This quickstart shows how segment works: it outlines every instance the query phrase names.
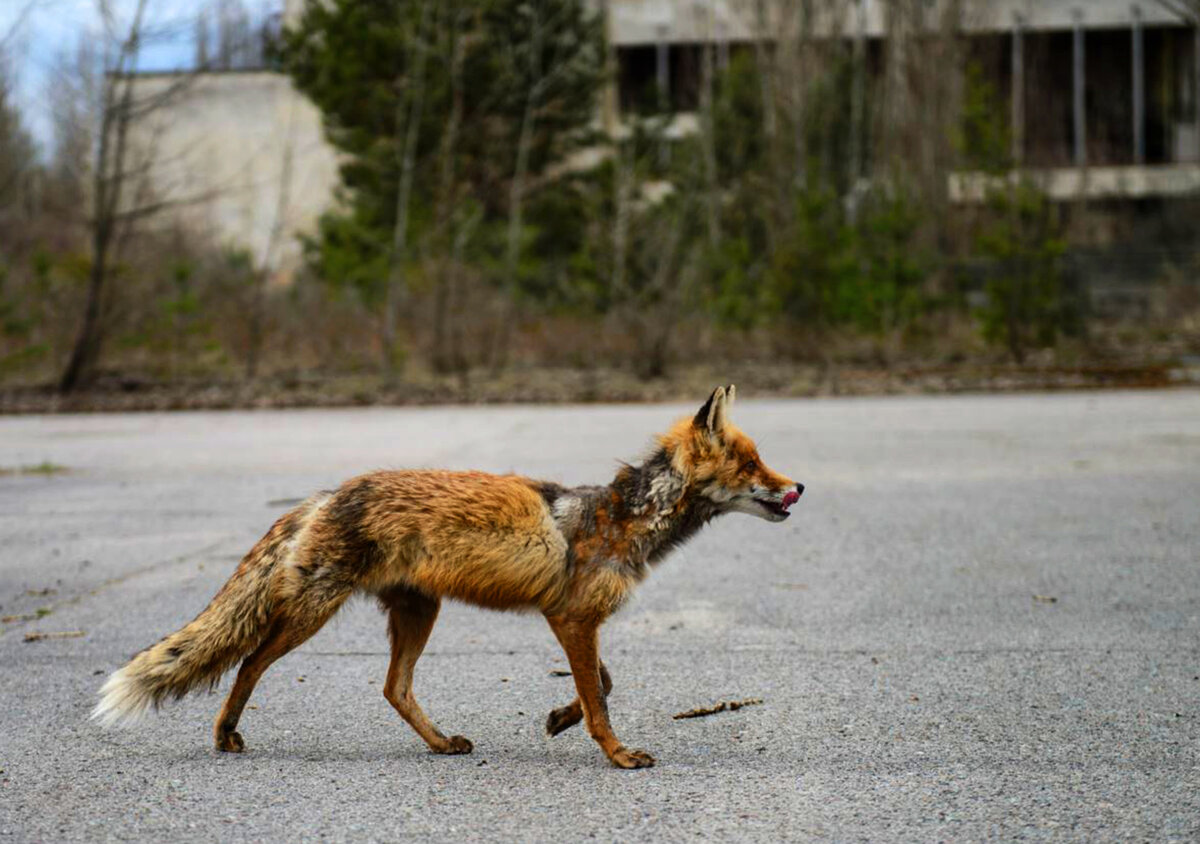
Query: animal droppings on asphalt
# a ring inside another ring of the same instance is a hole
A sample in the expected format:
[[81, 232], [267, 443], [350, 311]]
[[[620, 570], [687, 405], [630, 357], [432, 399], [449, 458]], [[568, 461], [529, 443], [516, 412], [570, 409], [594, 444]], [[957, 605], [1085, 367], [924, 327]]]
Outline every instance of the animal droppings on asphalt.
[[748, 698], [740, 701], [723, 701], [709, 707], [702, 707], [678, 713], [672, 716], [673, 720], [677, 720], [709, 716], [724, 711], [734, 711], [747, 706], [762, 704], [763, 700], [759, 698]]

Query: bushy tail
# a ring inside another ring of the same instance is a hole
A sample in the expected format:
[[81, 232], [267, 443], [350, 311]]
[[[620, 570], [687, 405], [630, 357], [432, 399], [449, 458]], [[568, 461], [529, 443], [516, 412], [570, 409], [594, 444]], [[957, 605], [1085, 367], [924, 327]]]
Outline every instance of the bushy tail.
[[181, 698], [200, 685], [214, 686], [228, 669], [258, 646], [268, 633], [268, 626], [276, 604], [273, 583], [279, 557], [293, 529], [293, 513], [282, 518], [243, 560], [234, 574], [207, 606], [193, 621], [137, 655], [125, 666], [111, 675], [100, 690], [101, 699], [90, 716], [104, 726], [135, 722], [151, 707], [157, 708], [167, 697]]

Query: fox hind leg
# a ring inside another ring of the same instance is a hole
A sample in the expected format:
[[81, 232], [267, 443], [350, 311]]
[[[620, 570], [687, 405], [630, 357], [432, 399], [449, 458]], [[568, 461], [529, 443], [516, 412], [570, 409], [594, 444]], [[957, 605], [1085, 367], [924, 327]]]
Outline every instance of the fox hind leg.
[[391, 659], [384, 687], [384, 695], [389, 702], [436, 754], [466, 754], [473, 750], [472, 742], [460, 735], [446, 736], [430, 721], [413, 696], [413, 671], [431, 632], [440, 608], [440, 601], [412, 589], [399, 587], [383, 591], [379, 596], [380, 603], [388, 612], [389, 637], [391, 641]]
[[258, 681], [270, 665], [314, 635], [339, 608], [348, 596], [348, 592], [318, 603], [310, 601], [303, 608], [295, 607], [279, 612], [269, 627], [270, 632], [258, 648], [243, 661], [234, 684], [214, 725], [214, 738], [217, 751], [240, 752], [244, 750], [244, 742], [236, 728], [243, 710]]
[[[546, 731], [549, 736], [555, 736], [580, 722], [583, 718], [583, 710], [580, 700], [577, 696], [570, 704], [552, 710], [547, 719], [546, 726]], [[611, 692], [613, 685], [611, 677], [604, 663], [600, 659], [599, 668], [603, 694], [606, 699]]]

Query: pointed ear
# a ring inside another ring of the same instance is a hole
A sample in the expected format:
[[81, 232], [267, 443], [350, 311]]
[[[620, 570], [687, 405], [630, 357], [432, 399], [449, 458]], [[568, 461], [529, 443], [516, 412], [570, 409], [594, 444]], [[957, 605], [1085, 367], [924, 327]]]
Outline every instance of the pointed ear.
[[728, 420], [727, 408], [729, 396], [725, 387], [717, 387], [694, 417], [693, 423], [695, 427], [705, 430], [711, 434], [718, 434], [724, 427]]

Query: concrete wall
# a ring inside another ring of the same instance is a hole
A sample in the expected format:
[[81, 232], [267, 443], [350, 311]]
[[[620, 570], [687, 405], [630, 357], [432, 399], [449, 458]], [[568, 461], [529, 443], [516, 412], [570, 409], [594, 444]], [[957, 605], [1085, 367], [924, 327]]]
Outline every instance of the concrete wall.
[[[618, 47], [661, 42], [700, 42], [717, 40], [752, 41], [761, 31], [767, 39], [797, 30], [797, 3], [781, 0], [609, 0], [612, 35]], [[1047, 30], [1072, 28], [1075, 10], [1081, 11], [1084, 25], [1089, 28], [1128, 27], [1133, 19], [1131, 0], [957, 0], [960, 30], [971, 33], [1010, 30], [1017, 14], [1027, 28]], [[816, 35], [853, 35], [859, 28], [860, 0], [812, 0], [815, 19], [807, 26]], [[883, 37], [888, 29], [887, 10], [904, 4], [882, 0], [861, 0], [865, 34], [869, 37]], [[908, 5], [920, 11], [924, 28], [938, 29], [952, 5], [951, 0], [923, 0]], [[1154, 0], [1141, 0], [1138, 4], [1145, 25], [1180, 24], [1179, 19]]]
[[950, 201], [958, 203], [981, 203], [987, 199], [989, 191], [1002, 189], [1006, 183], [1022, 178], [1028, 178], [1055, 201], [1070, 201], [1083, 198], [1096, 200], [1111, 199], [1142, 199], [1153, 197], [1200, 196], [1200, 164], [1183, 163], [1152, 166], [1103, 167], [1081, 168], [1072, 167], [1031, 170], [1004, 178], [971, 172], [952, 173], [948, 178]]
[[[755, 39], [761, 31], [768, 39], [793, 30], [797, 21], [788, 19], [800, 5], [796, 0], [606, 0], [611, 16], [610, 35], [619, 47], [662, 42], [742, 41]], [[1017, 14], [1027, 26], [1036, 29], [1064, 29], [1072, 27], [1074, 10], [1082, 11], [1084, 24], [1090, 28], [1125, 27], [1131, 23], [1133, 5], [1138, 5], [1146, 25], [1176, 24], [1181, 22], [1156, 0], [1010, 0], [919, 0], [908, 5], [920, 9], [927, 27], [936, 28], [954, 2], [958, 5], [960, 27], [966, 32], [1009, 31]], [[860, 1], [865, 13], [865, 31], [868, 37], [882, 37], [887, 29], [887, 8], [901, 4], [891, 0], [811, 0], [816, 19], [811, 25], [811, 31], [825, 36], [837, 32], [847, 36], [857, 32]], [[284, 0], [284, 25], [297, 21], [306, 0]], [[592, 6], [599, 8], [604, 0], [592, 0]], [[760, 25], [760, 13], [766, 18]]]
[[[193, 231], [231, 247], [248, 249], [258, 265], [286, 278], [297, 268], [301, 255], [296, 234], [313, 231], [319, 214], [329, 207], [338, 178], [336, 154], [323, 138], [320, 113], [308, 100], [296, 92], [286, 75], [256, 71], [201, 74], [187, 81], [170, 106], [159, 111], [139, 126], [135, 141], [143, 148], [153, 148], [153, 187], [156, 198], [180, 203], [170, 211]], [[151, 97], [181, 83], [181, 76], [152, 74], [137, 78], [137, 97]], [[281, 233], [276, 251], [270, 250], [271, 232], [279, 224]]]

